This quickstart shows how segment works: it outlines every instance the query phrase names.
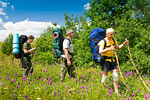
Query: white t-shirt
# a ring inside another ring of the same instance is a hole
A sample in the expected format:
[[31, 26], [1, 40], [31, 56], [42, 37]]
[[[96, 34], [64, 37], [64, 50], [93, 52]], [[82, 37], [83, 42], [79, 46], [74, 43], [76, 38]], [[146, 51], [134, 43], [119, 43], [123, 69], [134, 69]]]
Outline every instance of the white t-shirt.
[[[63, 44], [63, 50], [66, 48], [68, 48], [68, 51], [71, 53], [73, 53], [73, 45], [71, 40], [70, 39], [70, 43], [68, 39], [64, 39]], [[65, 54], [64, 54], [62, 55], [61, 56], [61, 57], [66, 58]], [[73, 58], [72, 57], [69, 53], [69, 58]]]

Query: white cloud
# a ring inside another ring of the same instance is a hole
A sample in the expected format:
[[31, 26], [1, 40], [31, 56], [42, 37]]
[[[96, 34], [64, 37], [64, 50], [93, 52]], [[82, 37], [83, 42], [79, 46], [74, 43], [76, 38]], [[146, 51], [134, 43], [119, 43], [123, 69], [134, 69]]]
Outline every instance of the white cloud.
[[7, 15], [5, 14], [7, 13], [3, 12], [3, 8], [0, 8], [0, 15]]
[[[4, 40], [10, 33], [14, 34], [12, 33], [19, 33], [20, 35], [22, 34], [29, 35], [31, 34], [35, 36], [36, 37], [40, 36], [41, 33], [49, 27], [54, 27], [54, 25], [50, 22], [43, 22], [29, 21], [28, 19], [26, 20], [14, 23], [12, 22], [7, 22], [3, 24], [3, 30], [0, 30], [0, 40], [1, 42], [4, 41]], [[57, 27], [60, 27], [58, 24]]]
[[88, 10], [89, 8], [90, 10], [90, 3], [86, 3], [88, 4], [84, 5], [84, 9]]
[[0, 1], [0, 3], [2, 6], [3, 7], [7, 7], [7, 3], [5, 2]]
[[0, 17], [0, 25], [3, 24], [3, 21]]
[[12, 10], [14, 10], [15, 9], [13, 5], [11, 5]]

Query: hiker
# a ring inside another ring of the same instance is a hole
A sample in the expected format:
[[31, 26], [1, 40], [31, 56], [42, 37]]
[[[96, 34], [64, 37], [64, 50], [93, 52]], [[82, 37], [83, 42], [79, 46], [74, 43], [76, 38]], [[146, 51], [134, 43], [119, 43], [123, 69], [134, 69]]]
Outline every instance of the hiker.
[[36, 47], [35, 47], [31, 49], [31, 45], [30, 45], [33, 41], [34, 40], [34, 36], [30, 35], [29, 34], [28, 39], [23, 45], [23, 49], [22, 47], [23, 51], [23, 53], [21, 59], [22, 67], [23, 77], [26, 76], [28, 76], [28, 74], [33, 72], [33, 69], [31, 61], [31, 56], [30, 58], [31, 53], [33, 53], [36, 49]]
[[70, 78], [71, 77], [75, 78], [75, 67], [73, 65], [73, 45], [71, 40], [74, 36], [75, 35], [73, 30], [72, 29], [68, 29], [66, 32], [67, 38], [64, 39], [63, 43], [63, 47], [64, 53], [61, 55], [62, 59], [61, 70], [60, 74], [60, 78], [61, 82], [63, 81], [65, 77], [67, 72], [68, 72]]
[[113, 78], [113, 81], [114, 85], [115, 93], [118, 94], [118, 79], [117, 68], [117, 64], [114, 58], [113, 59], [114, 54], [113, 50], [114, 51], [116, 47], [118, 50], [121, 49], [126, 43], [126, 45], [130, 43], [129, 42], [128, 40], [124, 41], [121, 45], [118, 45], [117, 41], [113, 39], [115, 33], [113, 29], [112, 28], [108, 28], [106, 31], [106, 37], [98, 43], [99, 49], [99, 53], [102, 55], [104, 59], [102, 63], [101, 64], [102, 69], [103, 73], [102, 78], [102, 85], [104, 85], [105, 81], [106, 80], [108, 76], [108, 73], [110, 70]]

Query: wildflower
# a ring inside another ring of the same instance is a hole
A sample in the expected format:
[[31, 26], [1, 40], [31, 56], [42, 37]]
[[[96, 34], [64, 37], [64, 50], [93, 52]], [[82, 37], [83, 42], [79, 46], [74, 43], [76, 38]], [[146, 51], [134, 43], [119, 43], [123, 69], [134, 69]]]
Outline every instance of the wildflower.
[[140, 89], [138, 89], [137, 92], [140, 92]]
[[19, 73], [15, 73], [15, 76], [19, 75], [17, 74]]
[[16, 94], [14, 94], [13, 97], [16, 98]]
[[133, 97], [134, 95], [134, 93], [130, 93], [132, 94]]
[[53, 87], [55, 87], [55, 84], [53, 84]]
[[1, 79], [2, 79], [1, 75], [0, 78]]
[[28, 97], [28, 95], [25, 95], [26, 100]]
[[60, 100], [62, 100], [62, 96], [60, 96]]
[[35, 82], [35, 79], [31, 80], [34, 82]]
[[82, 78], [86, 78], [86, 74], [82, 76], [84, 77]]
[[111, 95], [112, 95], [113, 90], [111, 88], [109, 91], [110, 96]]
[[118, 85], [118, 88], [120, 88], [120, 85]]
[[12, 83], [16, 81], [17, 80], [15, 79], [10, 82]]
[[84, 89], [84, 86], [81, 86], [79, 87]]
[[146, 95], [143, 97], [146, 99], [148, 99], [148, 96]]
[[84, 90], [87, 92], [88, 92], [88, 89]]
[[41, 100], [41, 98], [37, 98], [37, 100]]
[[41, 83], [43, 81], [43, 77], [41, 77]]
[[70, 86], [66, 86], [66, 91], [69, 87], [70, 89]]
[[56, 96], [56, 92], [53, 92], [53, 96]]

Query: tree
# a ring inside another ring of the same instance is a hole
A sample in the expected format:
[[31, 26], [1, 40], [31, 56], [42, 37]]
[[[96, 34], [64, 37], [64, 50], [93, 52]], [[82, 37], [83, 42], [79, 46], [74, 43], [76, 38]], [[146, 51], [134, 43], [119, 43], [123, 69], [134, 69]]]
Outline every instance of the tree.
[[10, 55], [12, 51], [13, 37], [12, 33], [11, 35], [10, 33], [9, 36], [5, 39], [3, 44], [2, 45], [2, 52], [7, 55]]

